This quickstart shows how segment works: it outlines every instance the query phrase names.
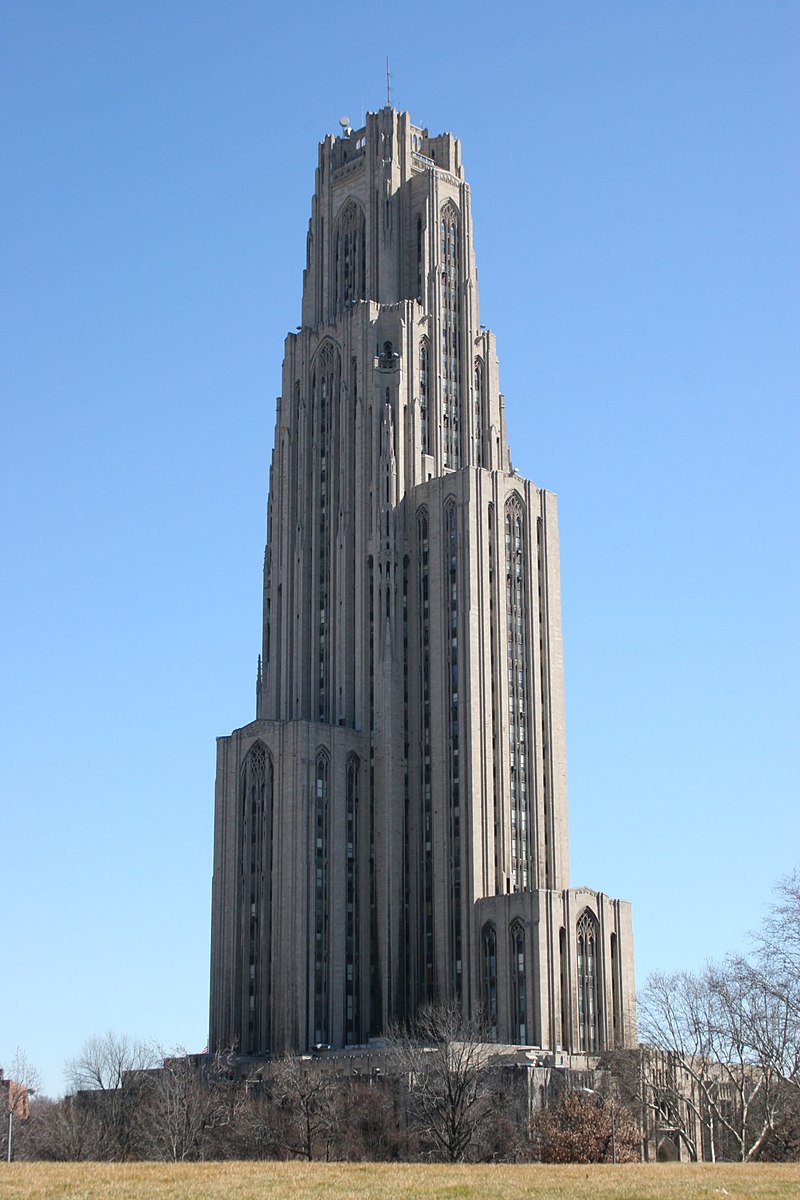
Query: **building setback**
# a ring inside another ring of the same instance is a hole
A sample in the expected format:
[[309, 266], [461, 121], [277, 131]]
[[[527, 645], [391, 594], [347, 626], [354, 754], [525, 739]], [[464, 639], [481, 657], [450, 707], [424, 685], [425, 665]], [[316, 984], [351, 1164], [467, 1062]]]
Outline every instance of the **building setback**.
[[580, 1055], [635, 1042], [633, 951], [630, 905], [590, 889], [569, 889], [561, 611], [556, 498], [512, 470], [493, 334], [479, 322], [470, 201], [458, 139], [417, 128], [408, 115], [388, 107], [368, 115], [365, 127], [321, 142], [308, 236], [301, 327], [287, 336], [271, 466], [256, 720], [218, 741], [212, 922], [210, 1047], [254, 1055], [363, 1044], [428, 1000], [456, 1000], [471, 1015], [483, 1014], [496, 1040]]

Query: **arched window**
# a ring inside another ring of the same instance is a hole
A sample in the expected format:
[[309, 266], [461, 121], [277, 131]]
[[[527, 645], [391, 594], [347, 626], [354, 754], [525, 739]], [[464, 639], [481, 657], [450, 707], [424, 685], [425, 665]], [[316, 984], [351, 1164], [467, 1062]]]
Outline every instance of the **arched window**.
[[511, 858], [512, 890], [528, 889], [532, 857], [529, 821], [528, 653], [526, 638], [527, 619], [526, 572], [526, 554], [523, 507], [515, 492], [505, 506], [506, 603], [508, 707], [511, 814]]
[[317, 586], [317, 674], [316, 683], [318, 720], [325, 721], [329, 720], [330, 704], [330, 684], [329, 673], [331, 637], [329, 607], [330, 581], [331, 529], [330, 512], [335, 510], [331, 498], [338, 481], [329, 471], [328, 455], [331, 428], [341, 387], [341, 358], [338, 348], [329, 340], [325, 340], [317, 353], [312, 370], [312, 401], [314, 432], [311, 445], [316, 469], [317, 509], [317, 560], [315, 567]]
[[430, 454], [429, 424], [430, 420], [429, 403], [430, 405], [429, 372], [430, 368], [429, 364], [430, 356], [429, 344], [427, 338], [423, 338], [420, 344], [419, 357], [420, 418], [421, 450], [423, 454]]
[[365, 220], [363, 210], [355, 200], [351, 199], [346, 202], [337, 221], [334, 244], [335, 306], [337, 311], [346, 306], [366, 297]]
[[490, 923], [483, 927], [481, 939], [482, 964], [483, 1002], [490, 1040], [497, 1041], [497, 936], [495, 926]]
[[314, 1042], [324, 1044], [328, 1042], [328, 982], [327, 978], [328, 954], [328, 794], [329, 761], [326, 751], [321, 751], [317, 754], [315, 770], [314, 819]]
[[474, 465], [480, 468], [483, 464], [482, 458], [483, 406], [483, 361], [478, 357], [475, 361], [473, 389], [473, 433]]
[[515, 1042], [521, 1045], [528, 1044], [527, 997], [527, 970], [524, 927], [522, 922], [518, 920], [512, 923], [510, 930], [511, 984], [511, 1004], [512, 1028]]
[[587, 908], [582, 914], [577, 924], [577, 988], [578, 1010], [579, 1050], [585, 1053], [592, 1053], [601, 1048], [599, 1040], [597, 958], [598, 928], [596, 918]]
[[461, 340], [460, 311], [460, 218], [457, 209], [448, 201], [442, 209], [440, 223], [441, 247], [441, 300], [442, 334], [441, 359], [442, 401], [443, 465], [455, 469], [462, 465]]

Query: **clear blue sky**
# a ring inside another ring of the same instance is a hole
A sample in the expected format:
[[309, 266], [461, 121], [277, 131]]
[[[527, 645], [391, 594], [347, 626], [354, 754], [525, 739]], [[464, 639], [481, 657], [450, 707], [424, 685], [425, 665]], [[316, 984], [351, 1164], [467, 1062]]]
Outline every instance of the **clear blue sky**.
[[0, 7], [2, 387], [2, 650], [0, 1064], [20, 1045], [41, 1069], [49, 1093], [63, 1091], [63, 1062], [105, 1029], [199, 1050], [206, 1040], [215, 737], [253, 718], [267, 478], [284, 334], [296, 326], [317, 141], [385, 101], [385, 57], [390, 54], [394, 102], [431, 130], [460, 135], [473, 199], [483, 321], [496, 331], [514, 466], [560, 496], [573, 880], [633, 901], [639, 982], [653, 969], [692, 968], [741, 944], [763, 913], [773, 880], [798, 864], [798, 543], [800, 7], [796, 2], [668, 1], [302, 5], [236, 2], [5, 2]]

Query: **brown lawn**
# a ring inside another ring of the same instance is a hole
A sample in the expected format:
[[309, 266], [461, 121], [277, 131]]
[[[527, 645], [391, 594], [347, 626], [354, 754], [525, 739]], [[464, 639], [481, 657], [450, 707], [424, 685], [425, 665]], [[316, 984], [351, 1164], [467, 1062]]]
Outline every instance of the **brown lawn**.
[[800, 1198], [800, 1164], [784, 1165], [691, 1164], [602, 1166], [472, 1166], [286, 1163], [130, 1164], [82, 1164], [0, 1163], [0, 1200], [278, 1200], [317, 1200], [359, 1198], [418, 1200], [454, 1200], [473, 1197], [477, 1200], [643, 1200], [720, 1200], [725, 1196], [761, 1200]]

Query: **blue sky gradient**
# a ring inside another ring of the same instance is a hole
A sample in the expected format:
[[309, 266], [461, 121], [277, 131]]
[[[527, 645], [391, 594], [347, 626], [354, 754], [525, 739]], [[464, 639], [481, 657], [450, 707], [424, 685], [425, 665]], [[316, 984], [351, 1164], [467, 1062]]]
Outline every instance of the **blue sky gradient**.
[[63, 1062], [106, 1028], [198, 1051], [206, 1041], [215, 738], [253, 717], [269, 458], [284, 334], [299, 323], [301, 280], [318, 140], [385, 102], [385, 59], [390, 55], [394, 103], [432, 131], [459, 135], [472, 195], [483, 321], [496, 332], [514, 466], [560, 496], [572, 879], [633, 901], [639, 982], [653, 969], [692, 968], [745, 944], [778, 877], [798, 865], [798, 436], [800, 7], [795, 3], [697, 0], [407, 5], [292, 5], [28, 0], [0, 5], [1, 215], [2, 554], [0, 840], [4, 905], [0, 999], [0, 1065], [20, 1046], [41, 1069], [50, 1094], [64, 1091]]

